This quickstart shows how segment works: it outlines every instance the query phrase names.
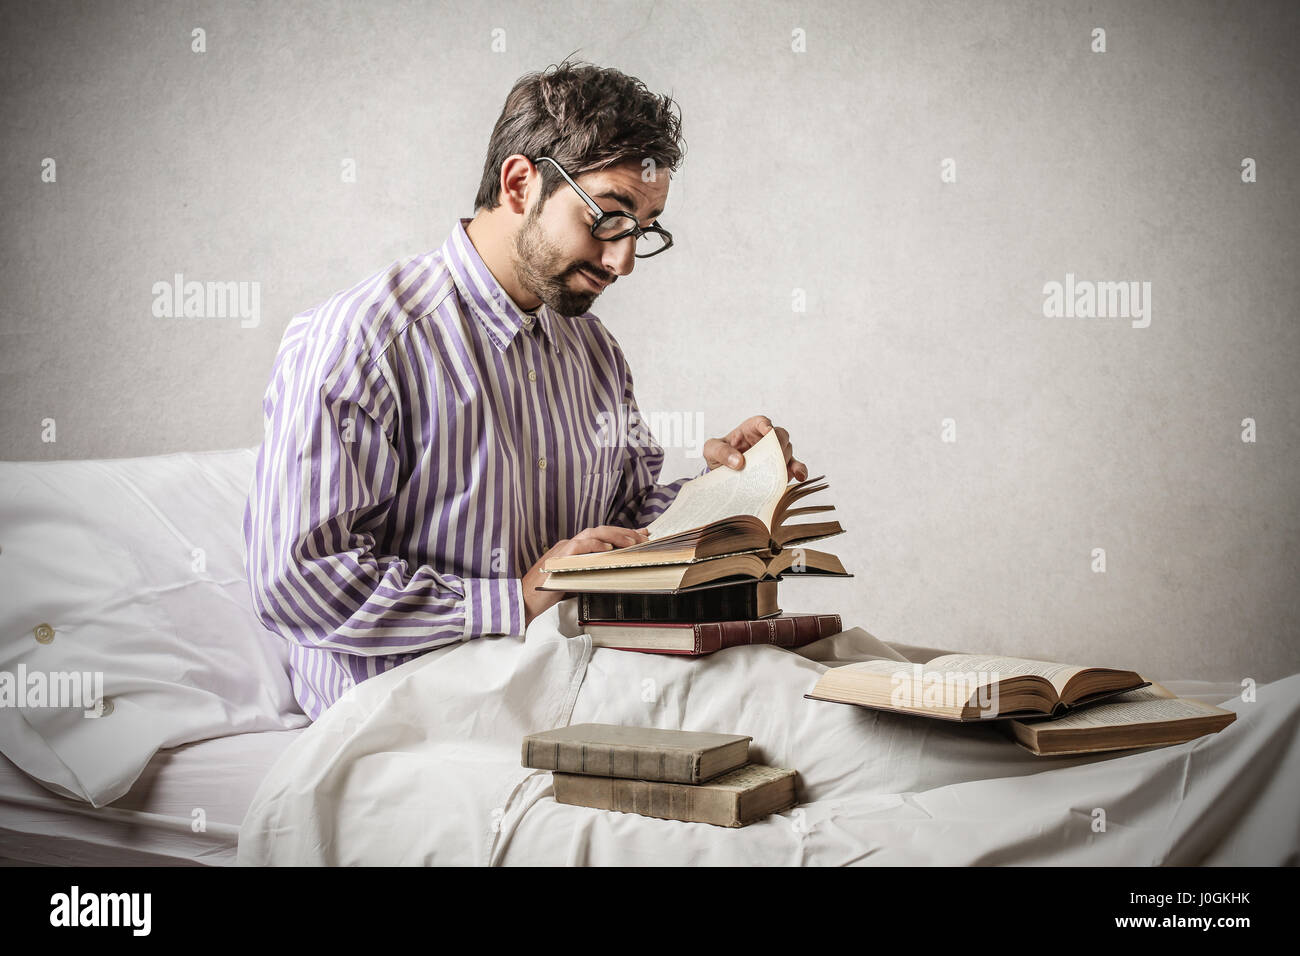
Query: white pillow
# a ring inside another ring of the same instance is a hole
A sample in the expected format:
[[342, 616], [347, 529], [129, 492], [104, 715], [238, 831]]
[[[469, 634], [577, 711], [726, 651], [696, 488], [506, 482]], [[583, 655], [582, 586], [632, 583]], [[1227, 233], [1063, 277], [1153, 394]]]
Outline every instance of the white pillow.
[[[126, 459], [0, 463], [0, 752], [52, 791], [103, 807], [126, 793], [157, 749], [230, 734], [303, 727], [310, 723], [292, 696], [285, 640], [265, 630], [252, 609], [243, 568], [242, 515], [256, 449]], [[54, 700], [53, 675], [90, 674], [80, 698], [67, 707], [69, 693]], [[86, 716], [85, 703], [96, 701], [95, 672], [102, 673], [103, 716]], [[41, 679], [51, 688], [44, 707], [32, 695]]]

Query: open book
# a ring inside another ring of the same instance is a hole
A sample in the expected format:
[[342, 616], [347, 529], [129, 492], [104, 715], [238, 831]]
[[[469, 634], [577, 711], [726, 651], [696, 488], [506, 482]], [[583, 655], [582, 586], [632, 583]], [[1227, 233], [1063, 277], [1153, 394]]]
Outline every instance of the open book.
[[786, 460], [774, 428], [745, 453], [745, 465], [739, 472], [723, 466], [685, 483], [668, 509], [647, 527], [650, 537], [644, 542], [614, 550], [548, 559], [543, 571], [563, 571], [689, 563], [725, 555], [766, 550], [777, 554], [785, 547], [844, 532], [838, 521], [809, 522], [791, 525], [788, 520], [799, 516], [834, 510], [831, 505], [792, 508], [797, 500], [829, 486], [816, 483], [826, 476], [817, 476], [795, 484], [788, 481]]
[[1011, 720], [999, 725], [1003, 732], [1036, 755], [1075, 754], [1182, 743], [1221, 730], [1235, 720], [1236, 713], [1198, 701], [1178, 697], [1154, 682], [1149, 686], [1119, 695], [1105, 702], [1069, 713], [1057, 719]]
[[955, 654], [936, 657], [924, 665], [885, 660], [858, 662], [825, 670], [807, 698], [958, 721], [971, 721], [1024, 716], [1059, 716], [1077, 707], [1149, 684], [1134, 671], [1085, 667], [1028, 659], [982, 655]]
[[[778, 579], [787, 572], [851, 577], [837, 557], [829, 553], [798, 547], [784, 550], [771, 558], [761, 553], [734, 554], [704, 561], [650, 566], [619, 567], [549, 573], [545, 584], [537, 590], [573, 592], [675, 592], [733, 577], [738, 581]], [[618, 552], [605, 552], [606, 558]]]

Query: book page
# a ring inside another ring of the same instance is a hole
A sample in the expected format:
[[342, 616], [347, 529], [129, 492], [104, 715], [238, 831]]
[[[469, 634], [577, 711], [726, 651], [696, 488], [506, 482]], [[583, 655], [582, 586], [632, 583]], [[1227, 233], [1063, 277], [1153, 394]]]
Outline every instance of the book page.
[[1014, 676], [1035, 675], [1043, 677], [1050, 681], [1058, 694], [1073, 675], [1088, 668], [1052, 662], [988, 655], [953, 654], [936, 658], [926, 664], [925, 668], [943, 671], [981, 672], [996, 673], [999, 680]]
[[774, 428], [744, 454], [746, 465], [738, 472], [724, 465], [684, 484], [668, 509], [647, 527], [650, 541], [702, 527], [716, 521], [738, 515], [752, 515], [769, 524], [776, 503], [782, 495], [788, 483], [786, 463], [779, 439]]
[[1032, 725], [1052, 730], [1098, 728], [1194, 718], [1225, 712], [1219, 708], [1197, 701], [1151, 693], [1155, 687], [1148, 687], [1129, 692], [1118, 697], [1115, 702], [1100, 703], [1075, 710], [1059, 718]]

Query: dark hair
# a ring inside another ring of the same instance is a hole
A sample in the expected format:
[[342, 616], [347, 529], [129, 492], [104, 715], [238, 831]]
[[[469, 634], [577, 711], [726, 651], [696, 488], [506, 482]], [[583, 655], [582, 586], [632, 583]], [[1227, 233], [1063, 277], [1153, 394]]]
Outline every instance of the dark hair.
[[[475, 209], [495, 209], [499, 204], [501, 166], [509, 156], [520, 153], [534, 160], [543, 154], [556, 159], [572, 177], [626, 161], [652, 159], [657, 170], [675, 171], [685, 155], [679, 110], [670, 96], [652, 94], [642, 81], [614, 69], [566, 60], [543, 71], [526, 74], [514, 84], [491, 134], [482, 178], [475, 201]], [[565, 181], [549, 162], [538, 167], [542, 175], [542, 190], [538, 208]]]

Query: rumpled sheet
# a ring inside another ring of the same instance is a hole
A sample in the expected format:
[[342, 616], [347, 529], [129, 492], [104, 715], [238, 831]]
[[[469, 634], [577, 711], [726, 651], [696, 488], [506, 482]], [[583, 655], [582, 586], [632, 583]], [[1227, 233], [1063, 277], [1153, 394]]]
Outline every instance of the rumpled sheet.
[[[1271, 865], [1300, 863], [1300, 673], [1258, 688], [1255, 702], [1242, 702], [1237, 685], [1157, 679], [1171, 690], [1237, 711], [1238, 720], [1218, 734], [1175, 746], [1077, 757], [1036, 757], [1007, 740], [991, 724], [956, 725], [803, 698], [827, 665], [874, 658], [907, 659], [859, 627], [795, 651], [766, 646], [734, 648], [698, 659], [597, 649], [581, 634], [569, 599], [535, 620], [524, 638], [483, 638], [433, 652], [353, 688], [291, 744], [262, 783], [240, 829], [238, 862], [243, 865], [835, 865], [849, 864], [1188, 865]], [[752, 735], [751, 760], [798, 770], [798, 807], [743, 828], [732, 829], [556, 804], [550, 774], [520, 766], [521, 740], [528, 733], [584, 721]]]

